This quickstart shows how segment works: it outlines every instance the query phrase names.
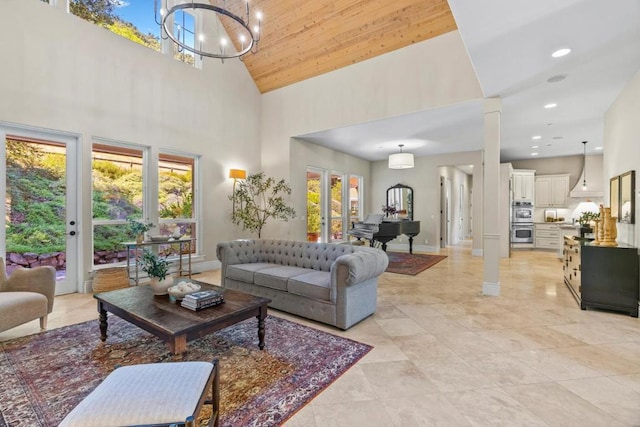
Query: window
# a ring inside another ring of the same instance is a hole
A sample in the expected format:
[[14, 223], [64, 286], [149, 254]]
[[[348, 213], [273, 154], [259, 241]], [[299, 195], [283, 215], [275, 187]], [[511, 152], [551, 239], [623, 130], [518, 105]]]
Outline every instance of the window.
[[69, 11], [75, 15], [108, 29], [114, 33], [154, 50], [161, 51], [160, 34], [160, 28], [154, 20], [154, 0], [137, 0], [133, 1], [111, 0], [96, 1], [92, 0], [69, 0]]
[[[194, 200], [197, 157], [164, 153], [159, 154], [158, 171], [158, 215], [159, 219], [158, 234], [164, 236], [175, 236], [196, 237], [197, 220]], [[195, 245], [192, 245], [191, 251], [195, 251]]]
[[146, 149], [130, 146], [94, 143], [92, 151], [92, 200], [94, 265], [115, 263], [127, 260], [123, 250], [122, 242], [135, 240], [135, 236], [130, 233], [127, 221], [129, 219], [141, 220], [146, 219], [145, 211], [144, 176], [144, 161]]
[[[196, 21], [194, 15], [191, 14], [183, 10], [179, 10], [173, 14], [174, 18], [174, 36], [183, 44], [192, 48], [195, 48], [195, 43]], [[195, 56], [192, 52], [183, 49], [177, 45], [174, 44], [174, 58], [191, 65], [195, 65]]]

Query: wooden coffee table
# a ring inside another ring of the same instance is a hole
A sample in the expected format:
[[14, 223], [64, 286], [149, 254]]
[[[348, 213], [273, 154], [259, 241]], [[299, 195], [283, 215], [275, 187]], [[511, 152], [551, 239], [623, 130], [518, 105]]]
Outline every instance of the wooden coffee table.
[[217, 290], [224, 294], [225, 303], [196, 312], [182, 307], [179, 301], [175, 301], [167, 295], [163, 296], [155, 296], [149, 286], [137, 286], [93, 295], [98, 300], [99, 323], [102, 342], [107, 339], [107, 311], [151, 333], [166, 342], [172, 354], [179, 354], [187, 351], [187, 342], [209, 334], [255, 316], [258, 320], [258, 330], [259, 348], [264, 350], [265, 330], [265, 319], [267, 315], [267, 305], [271, 300], [191, 280], [201, 285], [201, 290]]

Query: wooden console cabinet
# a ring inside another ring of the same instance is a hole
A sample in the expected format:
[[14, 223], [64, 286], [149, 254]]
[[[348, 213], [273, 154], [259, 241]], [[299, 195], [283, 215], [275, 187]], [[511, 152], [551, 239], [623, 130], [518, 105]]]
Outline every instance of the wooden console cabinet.
[[616, 247], [608, 247], [594, 246], [569, 237], [565, 237], [563, 270], [565, 283], [584, 311], [589, 307], [604, 309], [627, 313], [634, 317], [638, 317], [640, 296], [640, 273], [638, 248], [624, 245]]

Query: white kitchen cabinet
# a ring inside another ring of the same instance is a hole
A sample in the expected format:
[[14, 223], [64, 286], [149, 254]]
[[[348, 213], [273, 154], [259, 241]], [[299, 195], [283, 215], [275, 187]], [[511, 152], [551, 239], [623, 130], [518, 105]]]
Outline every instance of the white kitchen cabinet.
[[535, 207], [540, 208], [566, 208], [569, 189], [569, 175], [540, 175], [535, 178]]
[[535, 170], [513, 170], [513, 200], [516, 201], [534, 202], [535, 174]]
[[560, 246], [560, 232], [559, 228], [557, 224], [552, 223], [550, 224], [535, 224], [535, 247], [543, 249], [551, 249], [558, 250]]

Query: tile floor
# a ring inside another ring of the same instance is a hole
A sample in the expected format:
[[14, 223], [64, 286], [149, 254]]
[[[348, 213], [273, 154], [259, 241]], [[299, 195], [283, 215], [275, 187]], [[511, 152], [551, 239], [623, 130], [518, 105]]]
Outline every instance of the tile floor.
[[[366, 426], [571, 426], [640, 426], [640, 321], [627, 315], [597, 311], [581, 311], [562, 281], [562, 265], [552, 252], [526, 251], [514, 252], [512, 258], [501, 261], [501, 297], [481, 296], [482, 258], [471, 256], [470, 244], [446, 248], [447, 259], [417, 276], [408, 276], [386, 273], [380, 279], [377, 313], [346, 332], [275, 311], [271, 313], [375, 346], [370, 353], [286, 423], [287, 427]], [[49, 318], [49, 329], [96, 318], [96, 305], [90, 295], [73, 294], [56, 298], [54, 311]], [[0, 341], [39, 331], [35, 321], [0, 334]], [[199, 280], [219, 283], [219, 270], [196, 275]]]

